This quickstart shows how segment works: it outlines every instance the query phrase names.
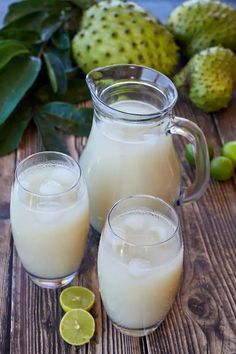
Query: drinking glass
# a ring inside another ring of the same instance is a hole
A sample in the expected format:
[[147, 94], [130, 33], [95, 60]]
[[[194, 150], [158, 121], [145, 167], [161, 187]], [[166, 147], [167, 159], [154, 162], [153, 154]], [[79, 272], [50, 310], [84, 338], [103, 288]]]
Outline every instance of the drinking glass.
[[12, 187], [10, 213], [12, 232], [16, 248], [23, 265], [33, 282], [40, 286], [48, 288], [55, 288], [67, 285], [76, 275], [84, 253], [87, 238], [89, 223], [89, 206], [87, 190], [81, 174], [81, 169], [75, 160], [68, 155], [56, 152], [41, 152], [32, 155], [20, 162], [16, 169], [14, 183]]
[[105, 310], [115, 326], [123, 333], [133, 336], [141, 336], [146, 335], [154, 331], [164, 319], [171, 307], [179, 287], [183, 264], [183, 246], [179, 220], [175, 210], [168, 204], [159, 198], [147, 195], [135, 195], [120, 200], [111, 208], [101, 235], [98, 254], [98, 274], [100, 291]]

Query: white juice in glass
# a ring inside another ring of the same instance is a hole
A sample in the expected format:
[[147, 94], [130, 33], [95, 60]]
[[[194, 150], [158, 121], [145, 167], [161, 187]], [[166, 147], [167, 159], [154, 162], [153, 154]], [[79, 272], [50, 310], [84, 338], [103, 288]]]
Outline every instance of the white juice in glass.
[[[171, 215], [172, 211], [168, 205], [159, 199], [145, 196], [134, 196], [120, 201], [112, 210], [109, 215], [101, 237], [98, 256], [98, 266], [99, 286], [104, 306], [108, 315], [117, 328], [128, 335], [139, 336], [149, 334], [159, 326], [169, 311], [173, 302], [179, 287], [183, 264], [183, 249], [181, 236], [176, 214]], [[116, 212], [117, 205], [120, 209]], [[145, 201], [148, 207], [145, 208]], [[119, 206], [120, 202], [124, 206]]]
[[[163, 133], [164, 126], [156, 123], [150, 124], [143, 123], [136, 124], [130, 121], [124, 121], [109, 119], [102, 119], [96, 118], [93, 123], [88, 142], [81, 156], [80, 163], [87, 184], [90, 202], [91, 220], [91, 224], [97, 231], [101, 232], [104, 223], [109, 210], [116, 201], [123, 197], [134, 194], [148, 194], [160, 197], [170, 203], [174, 203], [179, 195], [180, 185], [180, 171], [179, 162], [172, 141], [172, 137]], [[122, 112], [129, 113], [140, 115], [140, 119], [143, 119], [143, 115], [157, 113], [157, 108], [150, 104], [145, 102], [134, 100], [125, 100], [112, 103], [111, 107]]]
[[51, 152], [33, 155], [21, 162], [16, 171], [16, 177], [11, 196], [11, 221], [12, 231], [16, 248], [24, 267], [36, 284], [46, 287], [52, 288], [65, 285], [73, 279], [77, 272], [83, 256], [87, 239], [89, 223], [89, 206], [86, 186], [82, 178], [80, 169], [77, 163], [67, 155]]

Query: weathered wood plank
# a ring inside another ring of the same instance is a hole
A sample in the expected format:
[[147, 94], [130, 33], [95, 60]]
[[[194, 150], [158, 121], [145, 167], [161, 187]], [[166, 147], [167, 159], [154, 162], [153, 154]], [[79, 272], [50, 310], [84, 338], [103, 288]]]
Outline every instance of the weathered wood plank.
[[[87, 286], [96, 293], [96, 303], [92, 311], [96, 321], [96, 332], [94, 337], [88, 345], [80, 348], [75, 348], [65, 344], [60, 338], [57, 330], [62, 313], [59, 307], [58, 299], [60, 291], [55, 292], [39, 289], [30, 282], [22, 268], [19, 260], [14, 251], [12, 294], [12, 324], [11, 353], [16, 354], [23, 347], [25, 353], [89, 353], [94, 354], [117, 353], [154, 353], [204, 353], [221, 351], [227, 354], [236, 350], [234, 338], [236, 331], [234, 321], [235, 311], [235, 288], [236, 280], [233, 271], [235, 267], [235, 241], [233, 237], [235, 226], [235, 206], [235, 193], [232, 182], [220, 183], [211, 181], [207, 193], [198, 203], [183, 206], [178, 209], [181, 218], [185, 247], [185, 268], [182, 287], [170, 313], [158, 330], [147, 338], [137, 339], [122, 335], [111, 325], [102, 306], [98, 288], [96, 264], [98, 241], [97, 234], [91, 231], [85, 256], [80, 270], [79, 277], [73, 282]], [[197, 122], [201, 126], [208, 138], [213, 139], [214, 143], [220, 144], [220, 137], [212, 118], [196, 109], [184, 100], [180, 100], [175, 112], [179, 115], [186, 116]], [[31, 153], [40, 150], [40, 141], [31, 129], [26, 135], [23, 143], [18, 152], [18, 160]], [[76, 139], [69, 136], [65, 138], [71, 155], [78, 160], [86, 141], [85, 137]], [[185, 142], [179, 140], [178, 145], [181, 151]], [[224, 266], [218, 271], [217, 267], [224, 259]], [[189, 178], [185, 173], [185, 181], [189, 184]], [[187, 166], [182, 155], [182, 162]], [[193, 172], [189, 170], [191, 177]]]
[[12, 243], [10, 229], [9, 211], [10, 201], [10, 194], [12, 182], [14, 177], [15, 161], [15, 155], [14, 153], [0, 159], [0, 353], [7, 353], [9, 350], [9, 340], [11, 312], [10, 302], [11, 300], [11, 270], [12, 254], [11, 249]]
[[[149, 353], [232, 353], [236, 351], [236, 328], [234, 320], [236, 311], [236, 305], [235, 300], [236, 296], [235, 257], [235, 239], [236, 225], [235, 221], [236, 209], [236, 195], [233, 185], [233, 180], [223, 183], [216, 182], [211, 180], [207, 192], [197, 203], [181, 206], [178, 210], [181, 219], [185, 248], [184, 276], [182, 286], [172, 309], [166, 320], [156, 332], [147, 338]], [[219, 153], [222, 136], [228, 139], [236, 127], [232, 127], [232, 115], [227, 115], [223, 110], [224, 117], [216, 115], [212, 116], [205, 114], [191, 105], [181, 97], [176, 108], [176, 113], [189, 118], [199, 124], [208, 139], [214, 143], [216, 153]], [[215, 122], [214, 117], [220, 120], [223, 129], [220, 131], [219, 126]], [[182, 150], [185, 143], [179, 138], [178, 147]], [[187, 166], [182, 155], [183, 166]], [[185, 174], [185, 182], [190, 182]], [[192, 179], [193, 172], [189, 171]], [[231, 133], [227, 132], [231, 129]]]

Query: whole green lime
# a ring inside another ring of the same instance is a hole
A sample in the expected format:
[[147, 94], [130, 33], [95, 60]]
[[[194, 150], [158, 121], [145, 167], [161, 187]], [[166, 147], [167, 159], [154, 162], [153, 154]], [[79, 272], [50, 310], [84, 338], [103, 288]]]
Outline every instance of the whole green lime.
[[228, 180], [233, 176], [234, 172], [234, 168], [232, 160], [224, 156], [219, 156], [214, 158], [213, 158], [210, 164], [210, 173], [212, 178], [219, 181], [224, 181]]
[[226, 143], [225, 143], [221, 149], [221, 155], [227, 157], [232, 160], [234, 167], [236, 167], [236, 141], [230, 141]]
[[[188, 143], [185, 148], [185, 157], [187, 161], [188, 161], [191, 166], [195, 166], [195, 159], [193, 145], [190, 143]], [[213, 146], [209, 141], [207, 144], [208, 148], [209, 157], [210, 161], [213, 157], [214, 155], [214, 150]]]

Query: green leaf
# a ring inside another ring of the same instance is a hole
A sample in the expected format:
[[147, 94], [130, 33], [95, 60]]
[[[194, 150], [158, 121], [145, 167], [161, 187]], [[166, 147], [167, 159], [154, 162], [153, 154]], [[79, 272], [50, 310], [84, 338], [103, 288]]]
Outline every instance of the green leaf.
[[43, 42], [48, 41], [57, 30], [62, 26], [64, 20], [65, 21], [67, 19], [66, 15], [61, 16], [58, 14], [54, 14], [49, 16], [42, 22], [41, 34], [41, 38]]
[[39, 58], [31, 57], [16, 57], [11, 60], [0, 72], [0, 125], [5, 121], [15, 108], [18, 103], [22, 98], [35, 81], [39, 73], [41, 66], [41, 61]]
[[57, 151], [65, 153], [69, 154], [68, 153], [68, 151], [64, 142], [59, 136], [51, 121], [43, 114], [38, 113], [34, 118], [35, 123], [39, 131], [42, 141], [43, 145], [46, 150], [53, 151]]
[[67, 90], [67, 78], [65, 72], [64, 67], [60, 59], [55, 55], [51, 53], [45, 51], [44, 56], [45, 61], [47, 68], [48, 74], [52, 88], [54, 92], [65, 93]]
[[68, 3], [67, 1], [55, 0], [25, 0], [20, 2], [14, 3], [9, 6], [9, 9], [7, 14], [4, 19], [4, 24], [9, 24], [26, 16], [29, 15], [36, 14], [34, 13], [48, 11], [49, 9], [62, 10], [67, 6], [68, 8]]
[[93, 109], [89, 108], [76, 108], [75, 106], [68, 103], [60, 102], [53, 102], [47, 104], [43, 106], [43, 113], [48, 115], [50, 117], [51, 121], [57, 128], [62, 130], [67, 133], [72, 134], [79, 136], [88, 136], [91, 128], [93, 115]]
[[23, 1], [16, 3], [11, 4], [9, 7], [8, 13], [6, 15], [4, 19], [4, 24], [8, 24], [21, 18], [27, 15], [42, 11], [45, 11], [45, 5], [43, 1], [34, 1], [30, 0], [32, 1]]
[[48, 16], [47, 12], [43, 11], [44, 12], [39, 12], [28, 15], [25, 16], [17, 20], [16, 20], [9, 24], [4, 27], [3, 26], [3, 30], [8, 30], [12, 28], [18, 28], [18, 29], [26, 31], [27, 30], [33, 30], [39, 33], [41, 37], [41, 30], [43, 21], [48, 17]]
[[0, 156], [5, 155], [15, 150], [18, 146], [20, 142], [24, 132], [30, 121], [32, 117], [32, 111], [30, 106], [20, 105], [4, 123], [0, 127]]
[[36, 94], [37, 99], [41, 102], [44, 103], [52, 101], [63, 101], [68, 103], [77, 104], [84, 101], [91, 99], [90, 93], [84, 79], [74, 79], [68, 81], [68, 86], [67, 90], [65, 94], [61, 94], [55, 93], [52, 91], [51, 86], [48, 85], [40, 87], [40, 88]]
[[8, 63], [13, 57], [18, 55], [20, 54], [24, 54], [28, 53], [28, 49], [21, 43], [19, 41], [13, 40], [2, 40], [4, 41], [0, 41], [0, 69]]
[[0, 38], [3, 39], [15, 39], [19, 41], [31, 44], [38, 43], [40, 40], [40, 33], [36, 31], [32, 30], [26, 30], [13, 27], [6, 27], [0, 31]]
[[47, 51], [57, 56], [61, 61], [62, 62], [66, 73], [71, 71], [74, 65], [72, 61], [70, 49], [66, 50], [61, 50], [51, 45], [48, 45], [47, 47]]
[[5, 26], [2, 30], [6, 32], [8, 30], [18, 28], [22, 31], [22, 30], [27, 31], [35, 31], [39, 33], [40, 38], [42, 42], [48, 41], [51, 37], [62, 25], [69, 17], [68, 12], [66, 11], [57, 11], [52, 13], [45, 10], [45, 11], [38, 12], [27, 15], [16, 20]]

